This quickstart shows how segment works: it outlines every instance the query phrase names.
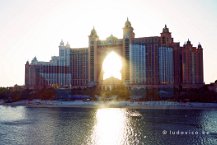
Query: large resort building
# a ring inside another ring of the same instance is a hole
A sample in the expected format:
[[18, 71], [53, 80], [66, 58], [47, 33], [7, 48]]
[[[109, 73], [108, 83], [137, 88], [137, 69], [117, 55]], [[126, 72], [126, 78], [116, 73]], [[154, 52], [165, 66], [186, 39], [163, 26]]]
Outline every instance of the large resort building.
[[[100, 40], [95, 29], [93, 28], [89, 37], [89, 46], [85, 48], [71, 48], [67, 42], [66, 46], [63, 41], [60, 42], [59, 49], [59, 56], [53, 56], [49, 62], [44, 62], [38, 61], [36, 57], [29, 63], [27, 60], [25, 67], [25, 84], [28, 89], [38, 89], [46, 87], [82, 88], [97, 86], [98, 87], [105, 87], [112, 84], [115, 85], [120, 83], [125, 85], [130, 88], [197, 88], [203, 86], [204, 82], [203, 75], [203, 50], [200, 44], [196, 47], [193, 46], [189, 40], [181, 47], [179, 42], [174, 42], [170, 32], [166, 25], [165, 26], [159, 36], [135, 38], [134, 30], [128, 18], [123, 29], [123, 38], [119, 39], [111, 35], [105, 40]], [[121, 80], [118, 80], [111, 77], [112, 81], [103, 80], [103, 71], [102, 67], [105, 58], [110, 52], [114, 52], [120, 56], [122, 64], [121, 72]]]

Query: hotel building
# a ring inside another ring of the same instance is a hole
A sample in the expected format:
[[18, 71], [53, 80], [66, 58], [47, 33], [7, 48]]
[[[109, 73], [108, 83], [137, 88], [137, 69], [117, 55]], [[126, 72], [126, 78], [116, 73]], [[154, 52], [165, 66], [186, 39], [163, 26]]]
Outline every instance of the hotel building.
[[29, 63], [27, 60], [25, 67], [25, 84], [27, 88], [33, 89], [47, 87], [85, 88], [86, 87], [100, 86], [104, 87], [103, 72], [102, 67], [105, 57], [112, 51], [116, 53], [121, 57], [122, 64], [121, 77], [122, 75], [121, 83], [122, 83], [131, 88], [135, 87], [140, 88], [197, 88], [204, 85], [203, 74], [203, 48], [199, 43], [198, 47], [194, 47], [189, 40], [181, 47], [179, 42], [174, 42], [170, 32], [166, 25], [165, 26], [159, 36], [135, 38], [134, 29], [131, 25], [130, 21], [127, 18], [123, 30], [123, 38], [119, 39], [112, 35], [105, 40], [100, 40], [95, 29], [93, 28], [89, 36], [89, 46], [85, 48], [71, 48], [69, 44], [64, 45], [63, 41], [60, 42], [59, 49], [59, 56], [53, 56], [49, 62], [44, 62], [38, 61], [36, 57]]

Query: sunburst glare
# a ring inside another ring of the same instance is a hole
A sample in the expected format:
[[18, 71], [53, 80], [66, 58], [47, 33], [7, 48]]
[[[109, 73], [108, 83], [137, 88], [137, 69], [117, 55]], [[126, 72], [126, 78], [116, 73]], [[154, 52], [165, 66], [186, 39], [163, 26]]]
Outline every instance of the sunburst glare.
[[113, 77], [118, 79], [121, 80], [121, 75], [122, 63], [121, 58], [118, 54], [113, 51], [109, 53], [104, 60], [103, 64], [102, 68], [103, 66], [103, 80], [107, 79], [108, 78]]

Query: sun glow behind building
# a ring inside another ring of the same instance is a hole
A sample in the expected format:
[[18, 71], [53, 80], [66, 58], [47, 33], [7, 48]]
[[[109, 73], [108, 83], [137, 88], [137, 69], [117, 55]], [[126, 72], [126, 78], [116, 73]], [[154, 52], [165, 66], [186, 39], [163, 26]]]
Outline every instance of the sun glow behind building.
[[[25, 65], [25, 84], [26, 88], [37, 89], [54, 86], [69, 88], [83, 88], [96, 86], [100, 88], [110, 87], [120, 83], [131, 88], [138, 87], [147, 88], [177, 88], [181, 87], [186, 88], [196, 88], [204, 86], [203, 67], [203, 49], [200, 43], [196, 48], [189, 39], [182, 47], [179, 42], [174, 41], [172, 34], [166, 24], [159, 36], [152, 36], [135, 38], [134, 28], [128, 18], [127, 19], [124, 24], [123, 33], [123, 38], [118, 38], [112, 35], [111, 35], [104, 40], [100, 40], [97, 32], [94, 27], [89, 34], [89, 46], [84, 48], [71, 48], [68, 41], [66, 45], [62, 39], [59, 45], [59, 56], [53, 56], [49, 62], [38, 61], [36, 57], [30, 62], [28, 60]], [[120, 80], [118, 82], [108, 78], [115, 78]]]
[[121, 76], [122, 62], [120, 56], [119, 56], [114, 52], [113, 51], [109, 53], [106, 57], [103, 62], [103, 77], [104, 80], [111, 77], [114, 77], [120, 80], [121, 80]]
[[110, 0], [106, 1], [96, 0], [91, 1], [79, 0], [66, 0], [62, 1], [40, 0], [36, 1], [19, 0], [9, 1], [1, 2], [0, 6], [1, 18], [4, 22], [0, 24], [0, 42], [1, 46], [0, 53], [1, 54], [0, 61], [0, 86], [10, 86], [16, 84], [24, 84], [24, 74], [23, 65], [26, 60], [30, 60], [37, 55], [39, 60], [48, 60], [52, 56], [58, 54], [57, 47], [59, 42], [62, 37], [65, 41], [69, 41], [72, 47], [80, 47], [87, 46], [88, 41], [85, 39], [90, 30], [94, 25], [99, 33], [100, 38], [104, 39], [112, 33], [120, 39], [123, 33], [120, 30], [127, 16], [132, 20], [137, 37], [144, 36], [153, 36], [158, 34], [164, 24], [168, 24], [172, 31], [176, 41], [185, 42], [188, 37], [194, 44], [201, 43], [205, 49], [204, 57], [205, 75], [205, 82], [207, 83], [215, 80], [217, 76], [217, 70], [212, 68], [214, 67], [217, 51], [215, 44], [215, 39], [217, 36], [217, 6], [216, 1], [198, 1], [194, 0], [190, 1], [171, 1], [167, 0], [163, 1], [154, 1], [143, 0], [128, 1], [122, 0], [118, 1]]

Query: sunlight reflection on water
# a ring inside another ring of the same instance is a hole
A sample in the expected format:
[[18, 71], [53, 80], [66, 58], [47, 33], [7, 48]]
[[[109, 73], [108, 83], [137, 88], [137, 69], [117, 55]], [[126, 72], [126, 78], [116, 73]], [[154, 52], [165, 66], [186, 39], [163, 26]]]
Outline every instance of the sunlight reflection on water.
[[96, 120], [95, 125], [93, 130], [92, 139], [92, 144], [100, 145], [104, 144], [105, 145], [119, 144], [123, 144], [125, 132], [125, 127], [127, 122], [126, 111], [125, 109], [117, 109], [119, 110], [112, 108], [100, 108], [102, 109], [98, 109], [96, 113]]
[[101, 108], [96, 111], [96, 119], [95, 123], [91, 137], [91, 143], [89, 144], [100, 145], [114, 145], [131, 144], [130, 140], [129, 139], [130, 133], [131, 135], [134, 133], [130, 132], [133, 130], [131, 126], [130, 125], [130, 120], [129, 113], [127, 110], [127, 109], [107, 108]]

